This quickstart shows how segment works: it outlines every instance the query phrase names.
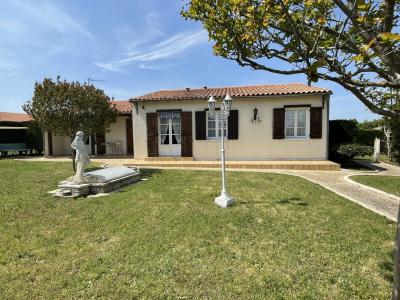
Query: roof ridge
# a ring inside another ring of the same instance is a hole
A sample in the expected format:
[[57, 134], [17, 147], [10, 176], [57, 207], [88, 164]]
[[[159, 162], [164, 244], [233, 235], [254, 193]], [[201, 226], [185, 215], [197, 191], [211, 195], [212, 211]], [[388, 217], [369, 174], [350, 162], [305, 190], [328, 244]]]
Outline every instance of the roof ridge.
[[[203, 87], [189, 88], [191, 90], [203, 90], [218, 89], [237, 88], [246, 88], [257, 87], [273, 86], [294, 85], [300, 85], [309, 87], [313, 88], [317, 88], [326, 90], [330, 90], [327, 88], [322, 88], [315, 86], [308, 86], [307, 84], [299, 82], [291, 82], [289, 83], [283, 83], [263, 84], [243, 85], [224, 86], [214, 87], [208, 87], [207, 85], [207, 89]], [[158, 90], [144, 94], [144, 95], [152, 93], [166, 92], [175, 91], [186, 91], [187, 87], [186, 88], [166, 89]]]
[[284, 83], [282, 84], [264, 84], [258, 85], [236, 86], [201, 88], [192, 88], [168, 90], [160, 90], [147, 93], [143, 95], [132, 98], [131, 101], [138, 100], [144, 100], [183, 99], [195, 99], [206, 98], [213, 94], [216, 97], [221, 97], [228, 93], [232, 96], [239, 97], [266, 96], [280, 95], [307, 94], [331, 94], [330, 90], [326, 88], [322, 88], [314, 86], [309, 86], [303, 83]]
[[26, 113], [22, 112], [12, 112], [0, 111], [0, 113], [6, 113], [13, 114], [17, 114], [28, 115]]

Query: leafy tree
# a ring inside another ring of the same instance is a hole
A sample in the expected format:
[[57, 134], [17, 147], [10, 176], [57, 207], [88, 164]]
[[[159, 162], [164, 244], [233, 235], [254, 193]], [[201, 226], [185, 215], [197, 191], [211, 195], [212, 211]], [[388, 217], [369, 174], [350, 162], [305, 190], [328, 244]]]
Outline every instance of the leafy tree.
[[[400, 0], [191, 0], [187, 0], [187, 5], [182, 9], [182, 14], [185, 18], [201, 22], [209, 34], [210, 39], [215, 42], [213, 49], [215, 54], [234, 61], [240, 65], [285, 75], [306, 74], [310, 84], [321, 79], [335, 82], [351, 92], [373, 112], [388, 117], [396, 124], [400, 119], [400, 103], [399, 99], [400, 79], [400, 37], [399, 30]], [[396, 259], [395, 285], [393, 291], [393, 299], [400, 299], [400, 276], [399, 251], [398, 249]], [[393, 126], [388, 132], [395, 134]], [[400, 241], [400, 231], [396, 240]]]
[[390, 160], [395, 162], [400, 163], [400, 119], [388, 118], [386, 118], [386, 120], [384, 130], [387, 140], [388, 156]]
[[321, 79], [336, 82], [351, 92], [372, 111], [378, 114], [398, 118], [400, 114], [398, 91], [400, 87], [400, 41], [399, 26], [400, 0], [380, 0], [376, 1], [354, 0], [350, 1], [332, 0], [188, 0], [181, 13], [185, 18], [201, 22], [209, 34], [210, 39], [215, 42], [213, 49], [216, 55], [235, 61], [240, 65], [285, 75], [306, 74], [310, 83]]
[[384, 125], [384, 120], [382, 119], [375, 119], [373, 120], [360, 122], [358, 123], [358, 127], [359, 129], [370, 130], [376, 128], [385, 126]]
[[56, 82], [49, 78], [45, 78], [42, 82], [36, 82], [32, 99], [23, 105], [23, 110], [35, 120], [42, 130], [65, 136], [74, 137], [77, 131], [82, 130], [88, 136], [97, 133], [104, 133], [111, 123], [115, 121], [117, 115], [117, 111], [108, 96], [101, 90], [96, 88], [90, 84], [82, 84], [78, 82], [68, 82], [57, 77]]

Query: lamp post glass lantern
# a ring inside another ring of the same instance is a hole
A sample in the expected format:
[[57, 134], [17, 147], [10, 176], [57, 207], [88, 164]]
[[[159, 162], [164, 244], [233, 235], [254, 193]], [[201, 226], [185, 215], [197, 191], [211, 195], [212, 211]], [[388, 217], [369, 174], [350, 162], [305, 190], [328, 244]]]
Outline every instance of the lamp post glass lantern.
[[220, 129], [221, 135], [220, 133], [221, 139], [221, 158], [222, 180], [222, 186], [221, 195], [215, 198], [214, 203], [221, 207], [226, 208], [234, 203], [234, 199], [228, 194], [227, 189], [226, 179], [225, 162], [224, 134], [224, 130], [226, 122], [231, 110], [232, 104], [232, 98], [227, 94], [225, 98], [221, 104], [221, 108], [219, 112], [216, 111], [216, 102], [213, 96], [210, 96], [208, 102], [209, 114], [213, 117], [215, 117], [216, 121], [221, 124]]

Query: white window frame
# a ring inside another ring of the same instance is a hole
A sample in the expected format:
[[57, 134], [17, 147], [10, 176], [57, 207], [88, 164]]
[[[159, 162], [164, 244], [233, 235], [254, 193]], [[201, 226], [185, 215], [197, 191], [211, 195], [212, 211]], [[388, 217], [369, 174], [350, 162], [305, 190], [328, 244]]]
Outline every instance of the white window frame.
[[[218, 122], [218, 119], [221, 117], [217, 115], [221, 112], [218, 111], [216, 112], [215, 117], [215, 122], [216, 136], [214, 137], [209, 137], [208, 122], [209, 124], [208, 116], [209, 118], [209, 111], [207, 111], [206, 114], [206, 132], [207, 140], [220, 140], [221, 138], [221, 130], [219, 126], [219, 124], [222, 122]], [[227, 138], [228, 134], [228, 121], [226, 118], [225, 122], [226, 126], [226, 133], [224, 137]]]
[[[296, 140], [307, 140], [309, 139], [310, 127], [310, 107], [302, 106], [304, 107], [291, 107], [285, 108], [285, 116], [284, 127], [285, 139]], [[305, 131], [305, 135], [303, 136], [298, 136], [297, 128], [298, 122], [298, 111], [305, 111], [306, 113]], [[287, 133], [287, 111], [295, 111], [294, 122], [294, 136], [288, 136]]]

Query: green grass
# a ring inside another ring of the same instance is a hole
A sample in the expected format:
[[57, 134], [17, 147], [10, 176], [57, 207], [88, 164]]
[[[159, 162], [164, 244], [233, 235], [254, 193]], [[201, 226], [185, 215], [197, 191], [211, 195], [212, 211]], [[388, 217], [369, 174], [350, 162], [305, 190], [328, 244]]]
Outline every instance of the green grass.
[[130, 298], [293, 299], [388, 299], [391, 293], [392, 255], [395, 226], [392, 222], [301, 178], [278, 174], [234, 172], [228, 174], [230, 192], [238, 200], [233, 207], [226, 209], [217, 208], [212, 202], [220, 189], [219, 172], [170, 170], [144, 172], [149, 180], [127, 187], [121, 192], [99, 198], [60, 199], [51, 197], [46, 192], [55, 188], [58, 181], [71, 175], [70, 163], [40, 162], [20, 162], [9, 160], [0, 160], [0, 298], [50, 299], [59, 298], [86, 298], [125, 299]]
[[355, 181], [368, 186], [396, 195], [400, 197], [400, 176], [369, 176], [357, 175], [355, 176], [351, 176], [350, 178]]

